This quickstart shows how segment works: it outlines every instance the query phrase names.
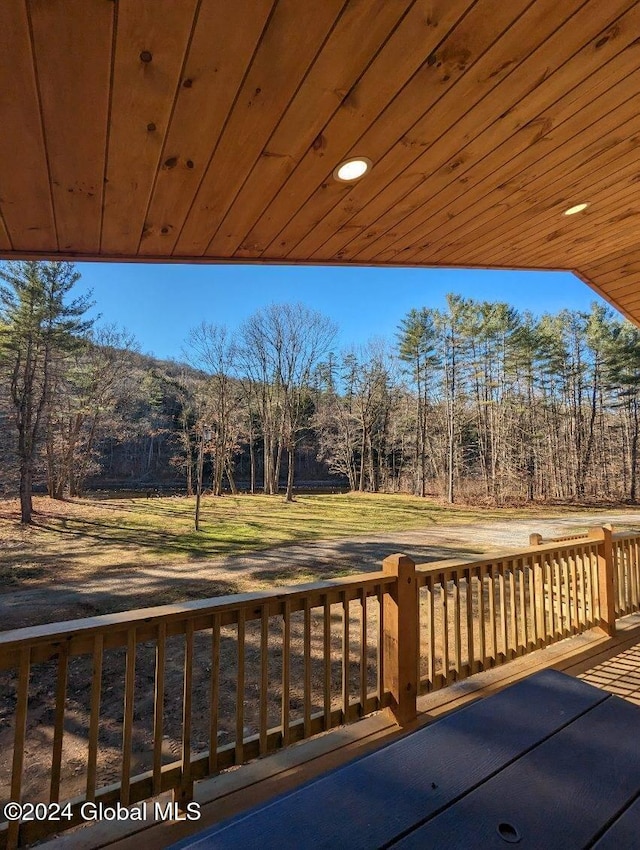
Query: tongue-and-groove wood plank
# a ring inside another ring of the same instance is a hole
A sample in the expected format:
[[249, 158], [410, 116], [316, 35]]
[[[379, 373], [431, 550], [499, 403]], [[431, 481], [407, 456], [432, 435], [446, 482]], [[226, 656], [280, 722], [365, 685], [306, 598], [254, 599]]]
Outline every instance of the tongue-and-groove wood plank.
[[[640, 4], [634, 0], [511, 0], [328, 0], [322, 3], [269, 0], [8, 0], [0, 5], [0, 253], [7, 258], [33, 257], [334, 263], [572, 269], [625, 312], [640, 321], [639, 282], [629, 258], [637, 254], [636, 149], [640, 133]], [[333, 180], [334, 167], [351, 154], [370, 157], [374, 168], [361, 182], [350, 185]], [[591, 202], [586, 214], [563, 218], [564, 208], [583, 200]]]
[[[59, 246], [59, 250], [99, 255], [104, 192], [105, 166], [114, 38], [113, 33], [116, 5], [106, 0], [55, 0], [47, 2], [32, 0], [29, 4], [33, 42]], [[26, 181], [23, 190], [28, 197], [31, 187]]]

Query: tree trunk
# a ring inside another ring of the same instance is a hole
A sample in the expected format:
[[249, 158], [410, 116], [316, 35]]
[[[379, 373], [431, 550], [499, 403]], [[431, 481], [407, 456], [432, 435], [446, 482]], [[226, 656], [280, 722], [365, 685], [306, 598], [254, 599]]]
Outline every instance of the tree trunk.
[[367, 436], [366, 429], [363, 428], [360, 463], [359, 480], [359, 487], [358, 485], [359, 492], [364, 492], [365, 486], [365, 464], [366, 454]]
[[21, 522], [24, 524], [32, 524], [32, 478], [33, 474], [32, 463], [29, 459], [22, 458], [20, 466], [20, 492]]
[[250, 422], [249, 433], [250, 466], [250, 493], [255, 495], [256, 473], [256, 466], [255, 449], [253, 435], [253, 429]]
[[288, 446], [288, 471], [287, 478], [286, 501], [291, 503], [293, 500], [293, 493], [295, 461], [295, 445], [292, 444]]
[[229, 484], [232, 495], [237, 495], [238, 492], [230, 460], [227, 457], [225, 460], [225, 470]]

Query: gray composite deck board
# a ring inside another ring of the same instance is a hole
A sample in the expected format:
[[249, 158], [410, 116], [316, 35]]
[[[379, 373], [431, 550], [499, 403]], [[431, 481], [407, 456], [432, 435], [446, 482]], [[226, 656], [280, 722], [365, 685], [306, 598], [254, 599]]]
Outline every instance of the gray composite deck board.
[[587, 847], [605, 826], [632, 802], [640, 789], [640, 735], [621, 734], [621, 730], [638, 729], [639, 709], [613, 695], [504, 769], [443, 812], [392, 846], [400, 850], [414, 850], [432, 847], [445, 847], [449, 850], [466, 850], [470, 847], [504, 850], [506, 842], [499, 832], [514, 838], [520, 836], [518, 847], [551, 850], [576, 850]]
[[609, 827], [605, 833], [593, 846], [592, 850], [640, 850], [640, 799], [636, 799]]
[[367, 850], [385, 845], [440, 811], [564, 727], [607, 699], [607, 694], [571, 677], [552, 671], [543, 671], [489, 698], [481, 700], [271, 802], [247, 814], [177, 844], [175, 848], [198, 850], [241, 847], [245, 850], [284, 850], [303, 847], [330, 848], [345, 846]]

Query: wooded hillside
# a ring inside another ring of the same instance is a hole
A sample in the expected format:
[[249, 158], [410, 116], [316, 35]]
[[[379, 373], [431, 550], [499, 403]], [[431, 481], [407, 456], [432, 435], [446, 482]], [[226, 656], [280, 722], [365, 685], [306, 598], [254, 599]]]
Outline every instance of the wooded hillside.
[[[17, 495], [26, 455], [25, 438], [33, 439], [33, 482], [57, 498], [79, 494], [86, 488], [172, 486], [193, 493], [202, 447], [203, 485], [215, 493], [237, 489], [273, 493], [312, 483], [374, 491], [386, 490], [496, 503], [541, 499], [637, 500], [640, 381], [640, 330], [595, 303], [589, 313], [527, 314], [504, 303], [480, 302], [450, 294], [442, 311], [418, 303], [398, 328], [389, 327], [389, 340], [338, 351], [332, 321], [299, 304], [272, 305], [255, 313], [243, 326], [229, 329], [204, 322], [184, 341], [185, 363], [163, 361], [140, 354], [133, 339], [123, 330], [82, 321], [88, 304], [71, 300], [76, 274], [70, 264], [12, 263], [3, 267], [0, 306], [0, 485], [5, 495]], [[60, 318], [75, 304], [74, 319], [51, 319], [52, 297]], [[59, 291], [46, 284], [64, 279]]]

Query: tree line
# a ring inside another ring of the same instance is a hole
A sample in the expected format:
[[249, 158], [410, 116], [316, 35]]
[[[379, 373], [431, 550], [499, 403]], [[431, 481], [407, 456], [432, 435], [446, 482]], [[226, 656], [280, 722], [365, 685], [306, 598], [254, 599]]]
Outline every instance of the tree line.
[[495, 503], [541, 499], [637, 499], [640, 380], [640, 331], [607, 308], [594, 303], [589, 312], [564, 311], [536, 316], [501, 302], [479, 301], [450, 294], [443, 309], [423, 307], [409, 311], [389, 341], [375, 340], [363, 346], [336, 350], [337, 327], [330, 319], [300, 304], [271, 305], [257, 311], [237, 329], [204, 322], [185, 339], [183, 363], [160, 361], [141, 355], [134, 339], [123, 328], [101, 327], [87, 318], [91, 298], [73, 296], [79, 274], [70, 263], [11, 262], [0, 269], [0, 439], [1, 481], [9, 493], [19, 494], [23, 522], [31, 521], [33, 484], [42, 480], [53, 499], [79, 495], [85, 487], [116, 481], [179, 480], [190, 495], [201, 469], [213, 494], [239, 488], [292, 498], [302, 459], [315, 477], [335, 477], [353, 490], [401, 492]]

